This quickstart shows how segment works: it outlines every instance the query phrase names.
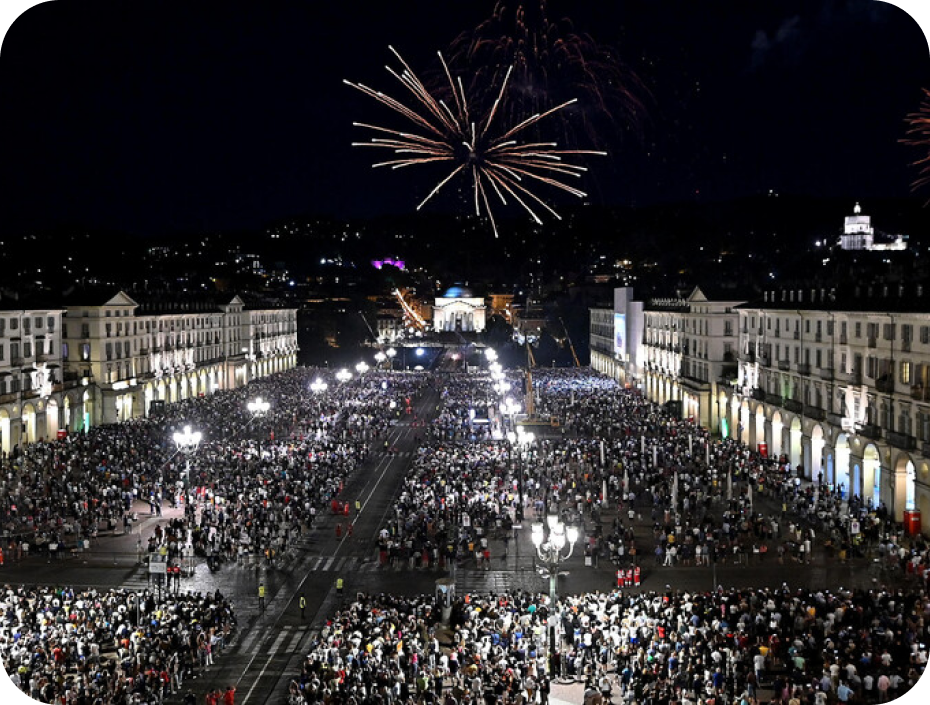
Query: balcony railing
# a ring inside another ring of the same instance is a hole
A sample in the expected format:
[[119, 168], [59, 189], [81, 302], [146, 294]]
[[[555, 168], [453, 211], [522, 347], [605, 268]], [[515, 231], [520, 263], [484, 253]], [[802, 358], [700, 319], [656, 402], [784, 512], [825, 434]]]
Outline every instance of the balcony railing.
[[885, 393], [893, 393], [895, 389], [895, 383], [893, 378], [887, 377], [889, 378], [882, 378], [876, 379], [875, 385], [878, 392]]
[[869, 348], [876, 348], [877, 346], [877, 338], [871, 336], [868, 340], [867, 344]]
[[802, 413], [803, 409], [803, 404], [799, 400], [791, 399], [785, 399], [783, 404], [785, 409], [792, 412], [797, 413]]
[[911, 388], [911, 398], [917, 401], [930, 401], [930, 388], [922, 385], [916, 385]]
[[825, 380], [832, 380], [834, 377], [834, 370], [831, 366], [827, 368], [820, 368], [820, 377]]
[[893, 431], [889, 431], [887, 434], [887, 439], [888, 443], [898, 448], [905, 450], [912, 450], [916, 449], [916, 438], [913, 436]]
[[826, 421], [834, 426], [838, 427], [842, 426], [842, 415], [831, 411], [827, 411], [826, 416]]
[[930, 458], [930, 442], [922, 442], [921, 451], [922, 455], [927, 458]]
[[862, 375], [861, 371], [855, 371], [848, 374], [847, 378], [847, 382], [852, 385], [862, 385]]
[[762, 354], [759, 358], [760, 364], [764, 367], [771, 367], [771, 358], [767, 355]]
[[818, 407], [806, 405], [803, 408], [803, 414], [807, 417], [821, 421], [825, 420], [826, 416], [826, 411]]
[[761, 401], [765, 401], [766, 393], [763, 389], [757, 387], [752, 389], [751, 393], [751, 397], [756, 400]]
[[25, 359], [21, 356], [14, 356], [16, 357], [11, 357], [10, 362], [11, 366], [16, 367], [22, 367], [25, 363]]
[[784, 371], [790, 371], [790, 361], [787, 359], [780, 359], [777, 364], [779, 370]]
[[848, 342], [847, 338], [847, 334], [843, 333], [841, 333], [839, 337], [839, 343], [844, 345]]
[[765, 402], [777, 406], [782, 406], [784, 400], [782, 395], [770, 392], [765, 392]]
[[858, 434], [864, 437], [874, 440], [880, 440], [882, 436], [882, 430], [879, 426], [872, 424], [862, 425], [858, 430]]
[[910, 352], [911, 350], [911, 341], [909, 340], [902, 340], [901, 343], [901, 350], [904, 352]]
[[797, 370], [799, 374], [804, 375], [810, 375], [811, 368], [810, 363], [797, 363]]

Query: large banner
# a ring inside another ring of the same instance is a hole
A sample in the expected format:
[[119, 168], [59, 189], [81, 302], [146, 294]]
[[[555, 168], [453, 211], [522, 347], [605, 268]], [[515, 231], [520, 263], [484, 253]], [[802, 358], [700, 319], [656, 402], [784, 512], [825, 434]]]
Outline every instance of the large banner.
[[626, 348], [626, 314], [614, 313], [614, 348], [615, 356], [625, 358], [627, 353]]

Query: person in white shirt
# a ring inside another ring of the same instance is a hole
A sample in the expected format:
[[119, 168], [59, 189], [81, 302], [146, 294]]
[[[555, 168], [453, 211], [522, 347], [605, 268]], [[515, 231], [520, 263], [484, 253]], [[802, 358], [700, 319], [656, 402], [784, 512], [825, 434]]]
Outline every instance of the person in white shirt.
[[761, 654], [756, 654], [753, 658], [754, 669], [757, 679], [761, 677], [762, 672], [765, 667], [765, 657]]

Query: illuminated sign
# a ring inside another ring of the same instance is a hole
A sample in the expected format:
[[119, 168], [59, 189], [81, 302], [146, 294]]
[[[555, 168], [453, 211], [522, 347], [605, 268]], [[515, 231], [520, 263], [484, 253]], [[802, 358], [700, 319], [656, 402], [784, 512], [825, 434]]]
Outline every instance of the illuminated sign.
[[626, 357], [626, 314], [614, 313], [614, 352], [617, 357]]

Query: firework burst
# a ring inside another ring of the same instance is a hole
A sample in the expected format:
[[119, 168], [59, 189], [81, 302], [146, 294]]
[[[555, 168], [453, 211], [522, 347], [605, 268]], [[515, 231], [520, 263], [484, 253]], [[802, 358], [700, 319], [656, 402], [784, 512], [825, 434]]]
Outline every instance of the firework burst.
[[527, 0], [523, 2], [507, 2], [499, 0], [495, 5], [492, 15], [471, 31], [463, 33], [453, 42], [450, 55], [453, 66], [469, 66], [472, 83], [465, 87], [474, 95], [480, 97], [486, 86], [496, 84], [503, 73], [513, 70], [512, 83], [520, 100], [511, 104], [519, 110], [537, 111], [541, 103], [560, 103], [569, 96], [579, 99], [570, 112], [560, 115], [564, 139], [573, 144], [581, 137], [587, 144], [601, 144], [631, 128], [637, 133], [645, 115], [649, 93], [636, 74], [623, 63], [616, 48], [596, 42], [590, 34], [577, 29], [567, 16], [555, 21], [550, 19], [546, 0]]
[[[921, 148], [926, 151], [930, 148], [930, 89], [923, 89], [924, 97], [918, 110], [908, 115], [906, 120], [908, 127], [905, 138], [900, 141], [904, 144]], [[912, 183], [912, 189], [917, 190], [930, 184], [930, 152], [913, 163], [914, 167], [919, 167], [919, 175]]]
[[542, 209], [561, 220], [557, 212], [528, 187], [532, 184], [543, 184], [579, 197], [585, 197], [586, 193], [568, 184], [564, 180], [580, 178], [586, 167], [564, 161], [564, 157], [572, 155], [605, 155], [603, 151], [568, 149], [559, 149], [554, 141], [521, 141], [522, 132], [573, 104], [575, 98], [534, 114], [499, 132], [495, 119], [506, 99], [510, 70], [504, 75], [491, 108], [481, 115], [475, 114], [460, 76], [455, 80], [440, 52], [439, 59], [452, 96], [451, 105], [428, 90], [395, 49], [388, 47], [404, 68], [399, 73], [389, 66], [385, 68], [413, 95], [412, 107], [381, 92], [359, 83], [344, 82], [398, 113], [416, 126], [415, 133], [364, 123], [352, 123], [377, 133], [367, 142], [354, 142], [353, 146], [392, 150], [395, 157], [372, 165], [397, 169], [409, 166], [445, 162], [455, 166], [416, 207], [418, 211], [457, 175], [463, 174], [471, 179], [476, 215], [487, 214], [496, 238], [498, 233], [491, 205], [492, 200], [507, 205], [510, 198], [522, 207], [538, 223], [543, 223], [536, 211]]

